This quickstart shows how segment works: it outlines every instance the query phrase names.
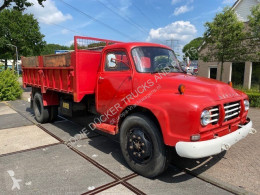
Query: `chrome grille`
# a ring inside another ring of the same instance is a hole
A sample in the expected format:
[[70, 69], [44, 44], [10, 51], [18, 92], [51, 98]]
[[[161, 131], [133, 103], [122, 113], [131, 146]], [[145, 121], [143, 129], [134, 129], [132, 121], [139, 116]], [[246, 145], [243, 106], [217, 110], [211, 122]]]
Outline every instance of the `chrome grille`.
[[219, 110], [218, 106], [216, 106], [214, 107], [210, 109], [209, 108], [210, 116], [211, 116], [210, 123], [214, 124], [218, 124], [217, 123], [219, 119]]
[[238, 117], [241, 109], [240, 101], [236, 101], [238, 102], [233, 102], [224, 104], [225, 116], [224, 122], [225, 121], [227, 121], [235, 118]]

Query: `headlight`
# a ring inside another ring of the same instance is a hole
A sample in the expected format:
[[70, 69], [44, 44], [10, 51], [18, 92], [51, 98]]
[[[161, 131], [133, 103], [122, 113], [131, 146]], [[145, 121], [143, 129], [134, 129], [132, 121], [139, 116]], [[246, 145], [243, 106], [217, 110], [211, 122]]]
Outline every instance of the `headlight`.
[[210, 122], [210, 117], [211, 119], [210, 112], [208, 110], [204, 110], [201, 115], [201, 125], [204, 126], [208, 125]]
[[244, 100], [245, 111], [249, 110], [249, 101], [248, 100]]

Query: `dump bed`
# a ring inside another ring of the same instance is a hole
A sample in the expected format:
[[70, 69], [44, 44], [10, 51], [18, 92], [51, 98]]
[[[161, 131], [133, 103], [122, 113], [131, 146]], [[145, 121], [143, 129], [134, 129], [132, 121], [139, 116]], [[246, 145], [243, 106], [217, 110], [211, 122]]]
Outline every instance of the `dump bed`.
[[87, 37], [83, 37], [76, 36], [74, 39], [74, 46], [75, 50], [70, 52], [59, 54], [47, 55], [43, 56], [23, 57], [22, 58], [23, 82], [24, 86], [39, 87], [44, 94], [48, 90], [56, 91], [73, 95], [74, 101], [79, 103], [85, 95], [94, 93], [96, 84], [97, 73], [101, 58], [101, 54], [103, 47], [109, 44], [117, 43], [118, 42], [107, 40]]

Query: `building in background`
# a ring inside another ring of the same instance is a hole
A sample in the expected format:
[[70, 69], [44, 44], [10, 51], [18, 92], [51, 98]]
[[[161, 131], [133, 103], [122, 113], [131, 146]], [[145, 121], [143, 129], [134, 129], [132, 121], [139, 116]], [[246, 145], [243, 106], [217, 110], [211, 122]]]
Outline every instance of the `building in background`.
[[[249, 61], [236, 63], [230, 62], [225, 62], [223, 72], [223, 82], [232, 81], [236, 85], [241, 85], [245, 88], [257, 87], [260, 91], [260, 60], [253, 62]], [[244, 22], [247, 26], [248, 18], [251, 13], [251, 8], [256, 5], [260, 3], [260, 0], [237, 0], [232, 8], [237, 15], [239, 20]], [[220, 80], [221, 62], [205, 62], [199, 58], [198, 65], [198, 75], [201, 76]], [[207, 47], [206, 45], [199, 50], [199, 54], [203, 54], [206, 51]]]

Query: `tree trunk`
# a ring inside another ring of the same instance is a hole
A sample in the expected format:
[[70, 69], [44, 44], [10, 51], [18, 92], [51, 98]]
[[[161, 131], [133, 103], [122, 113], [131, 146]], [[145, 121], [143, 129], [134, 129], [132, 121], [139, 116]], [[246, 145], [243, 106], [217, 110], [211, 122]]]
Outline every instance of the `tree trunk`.
[[5, 59], [5, 70], [7, 70], [8, 66], [7, 59]]

